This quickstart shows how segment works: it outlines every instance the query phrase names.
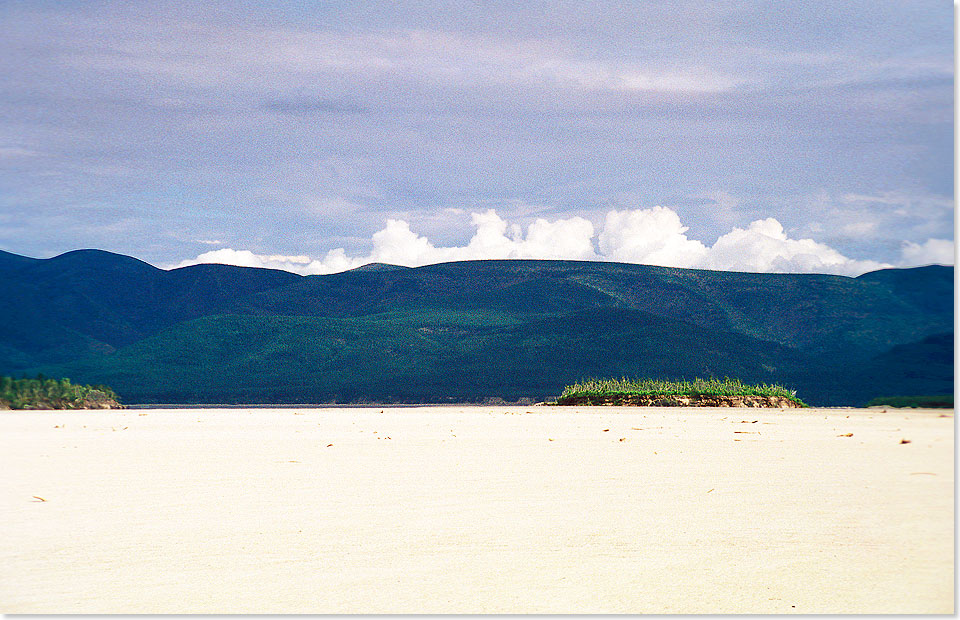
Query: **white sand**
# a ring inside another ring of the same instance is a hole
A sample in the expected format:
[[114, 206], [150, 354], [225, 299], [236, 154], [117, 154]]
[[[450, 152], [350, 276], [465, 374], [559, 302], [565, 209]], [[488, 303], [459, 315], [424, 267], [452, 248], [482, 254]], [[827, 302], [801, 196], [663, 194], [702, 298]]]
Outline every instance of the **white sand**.
[[941, 411], [688, 409], [453, 407], [412, 409], [136, 410], [96, 412], [8, 412], [0, 414], [0, 611], [8, 613], [137, 613], [642, 612], [953, 613], [954, 421]]

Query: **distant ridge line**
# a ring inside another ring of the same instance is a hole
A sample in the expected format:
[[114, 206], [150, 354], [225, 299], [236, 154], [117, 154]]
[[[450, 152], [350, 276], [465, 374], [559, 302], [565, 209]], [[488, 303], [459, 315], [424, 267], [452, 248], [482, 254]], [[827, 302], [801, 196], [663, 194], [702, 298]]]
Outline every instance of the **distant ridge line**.
[[[954, 265], [934, 264], [905, 267], [887, 267], [852, 276], [820, 272], [762, 272], [667, 266], [618, 261], [570, 259], [502, 258], [454, 260], [415, 266], [408, 266], [379, 262], [372, 262], [347, 270], [325, 274], [314, 274], [325, 276], [344, 273], [386, 272], [412, 270], [472, 264], [553, 264], [621, 266], [631, 268], [638, 267], [659, 270], [694, 272], [796, 277], [821, 276], [855, 279], [887, 272], [904, 272], [937, 268], [954, 269]], [[56, 261], [72, 257], [116, 257], [136, 262], [163, 271], [172, 271], [205, 265], [213, 265], [244, 269], [255, 269], [273, 271], [281, 271], [303, 277], [300, 273], [269, 267], [259, 267], [221, 263], [198, 263], [182, 267], [162, 268], [130, 255], [94, 248], [83, 248], [67, 251], [49, 258], [34, 258], [0, 249], [0, 268], [8, 268], [12, 266], [25, 266], [32, 263], [50, 261]]]

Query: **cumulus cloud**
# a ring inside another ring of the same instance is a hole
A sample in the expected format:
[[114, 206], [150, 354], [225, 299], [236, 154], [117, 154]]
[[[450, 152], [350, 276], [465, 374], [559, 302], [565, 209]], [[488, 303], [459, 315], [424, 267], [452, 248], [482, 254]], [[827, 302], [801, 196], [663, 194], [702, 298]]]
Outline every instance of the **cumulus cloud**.
[[314, 260], [307, 256], [267, 255], [256, 254], [248, 250], [238, 250], [223, 248], [202, 253], [195, 258], [182, 261], [172, 267], [179, 268], [200, 264], [222, 264], [289, 271], [302, 275], [317, 275], [344, 271], [358, 267], [370, 261], [348, 258], [342, 248], [329, 251], [323, 260]]
[[709, 250], [700, 242], [688, 239], [685, 234], [688, 228], [682, 224], [678, 215], [670, 209], [658, 206], [651, 209], [620, 211], [612, 211], [607, 214], [603, 230], [599, 236], [599, 246], [601, 253], [607, 260], [677, 267], [696, 267], [702, 265]]
[[934, 264], [951, 265], [955, 264], [955, 247], [953, 241], [942, 239], [928, 239], [925, 243], [919, 244], [907, 241], [903, 243], [901, 250], [903, 259], [902, 266], [917, 266]]
[[810, 239], [790, 239], [779, 222], [773, 218], [753, 221], [746, 229], [736, 228], [721, 236], [711, 247], [685, 236], [688, 228], [683, 225], [677, 213], [668, 208], [655, 208], [627, 211], [613, 211], [607, 214], [604, 228], [599, 237], [599, 245], [603, 259], [665, 266], [737, 271], [795, 273], [829, 273], [845, 275], [856, 275], [889, 266], [883, 262], [852, 260], [829, 246]]
[[719, 238], [709, 251], [703, 265], [710, 269], [758, 272], [801, 273], [830, 273], [842, 275], [858, 275], [866, 272], [891, 266], [887, 264], [874, 261], [862, 261], [850, 259], [831, 247], [810, 239], [790, 239], [779, 222], [774, 217], [752, 222], [746, 229], [736, 228]]
[[[219, 263], [286, 270], [305, 275], [336, 273], [374, 262], [413, 266], [452, 261], [492, 259], [554, 259], [614, 261], [676, 267], [755, 272], [804, 273], [827, 273], [852, 276], [894, 265], [873, 261], [851, 259], [830, 246], [811, 239], [794, 239], [789, 236], [779, 221], [771, 218], [753, 221], [745, 228], [735, 228], [723, 235], [711, 246], [687, 237], [688, 229], [673, 209], [658, 206], [651, 208], [608, 212], [598, 235], [590, 221], [579, 217], [554, 220], [536, 219], [525, 228], [505, 221], [493, 209], [470, 214], [475, 233], [466, 245], [449, 247], [438, 246], [412, 229], [407, 221], [389, 218], [384, 228], [371, 235], [372, 250], [365, 256], [349, 256], [343, 248], [331, 249], [321, 260], [305, 256], [262, 255], [246, 250], [221, 249], [206, 252], [193, 259], [181, 262], [177, 267], [203, 263]], [[905, 243], [903, 247], [903, 265], [953, 262], [953, 242], [945, 240], [932, 239], [923, 244]]]
[[452, 261], [491, 259], [519, 259], [524, 258], [589, 260], [598, 258], [593, 248], [594, 228], [588, 220], [578, 217], [553, 221], [538, 219], [530, 224], [525, 236], [519, 226], [509, 224], [492, 209], [482, 213], [473, 213], [470, 219], [476, 231], [468, 244], [461, 247], [437, 247], [429, 239], [414, 232], [406, 220], [388, 219], [385, 227], [372, 235], [372, 250], [367, 256], [350, 257], [342, 247], [330, 250], [323, 259], [316, 260], [306, 256], [266, 255], [256, 254], [248, 250], [221, 249], [205, 252], [193, 259], [185, 260], [174, 266], [178, 268], [203, 263], [216, 263], [285, 270], [304, 275], [317, 275], [344, 271], [374, 262], [413, 266]]
[[407, 222], [400, 220], [388, 220], [386, 227], [372, 236], [373, 248], [367, 262], [383, 262], [414, 266], [446, 261], [492, 259], [519, 259], [523, 258], [592, 260], [596, 258], [592, 241], [594, 234], [593, 226], [588, 220], [577, 217], [550, 222], [540, 218], [530, 224], [525, 236], [520, 226], [508, 224], [492, 209], [485, 212], [471, 214], [471, 222], [476, 231], [466, 246], [458, 247], [436, 247], [427, 239], [411, 231]]

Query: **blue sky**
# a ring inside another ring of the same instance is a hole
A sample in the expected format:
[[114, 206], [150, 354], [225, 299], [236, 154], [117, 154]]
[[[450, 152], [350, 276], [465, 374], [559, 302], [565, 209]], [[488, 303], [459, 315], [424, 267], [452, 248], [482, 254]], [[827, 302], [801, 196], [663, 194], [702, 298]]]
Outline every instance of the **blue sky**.
[[373, 260], [411, 264], [471, 258], [577, 258], [758, 271], [813, 271], [854, 274], [880, 266], [952, 262], [954, 221], [953, 6], [946, 2], [843, 2], [443, 2], [190, 3], [6, 2], [0, 8], [5, 33], [0, 43], [0, 249], [43, 258], [86, 246], [130, 254], [164, 267], [205, 260], [277, 267], [322, 274]]

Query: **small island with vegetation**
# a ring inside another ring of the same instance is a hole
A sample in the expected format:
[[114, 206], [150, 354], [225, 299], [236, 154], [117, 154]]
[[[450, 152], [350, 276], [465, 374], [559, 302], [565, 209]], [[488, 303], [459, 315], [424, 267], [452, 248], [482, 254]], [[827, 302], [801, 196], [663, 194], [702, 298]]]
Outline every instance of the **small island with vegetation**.
[[623, 378], [617, 379], [589, 380], [566, 386], [560, 397], [550, 405], [560, 405], [652, 406], [672, 407], [685, 406], [710, 407], [750, 407], [789, 408], [808, 407], [797, 397], [795, 392], [778, 385], [747, 385], [736, 379], [682, 381], [678, 382], [646, 379], [640, 380]]
[[40, 376], [34, 379], [22, 378], [0, 377], [0, 410], [20, 409], [27, 410], [50, 409], [116, 409], [123, 408], [113, 390], [105, 386], [74, 385], [67, 379], [53, 379]]

